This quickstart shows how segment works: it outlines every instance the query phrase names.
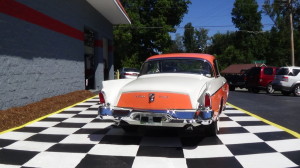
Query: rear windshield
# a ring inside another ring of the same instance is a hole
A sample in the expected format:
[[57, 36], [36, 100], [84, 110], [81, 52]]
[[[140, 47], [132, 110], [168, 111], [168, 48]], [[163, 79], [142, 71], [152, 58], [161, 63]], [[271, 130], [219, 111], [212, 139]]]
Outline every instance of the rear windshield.
[[284, 68], [280, 68], [276, 75], [284, 75], [293, 76], [297, 76], [300, 71], [300, 69], [292, 69]]
[[200, 74], [209, 77], [213, 77], [213, 72], [211, 64], [205, 60], [200, 59], [188, 58], [167, 58], [163, 59], [160, 59], [150, 60], [144, 63], [141, 70], [141, 74], [140, 75], [150, 74], [159, 73], [185, 73]]

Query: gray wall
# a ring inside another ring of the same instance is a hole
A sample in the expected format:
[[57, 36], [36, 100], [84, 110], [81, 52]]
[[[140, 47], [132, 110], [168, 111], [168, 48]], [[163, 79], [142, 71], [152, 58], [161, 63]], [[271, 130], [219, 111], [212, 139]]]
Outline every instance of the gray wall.
[[[78, 90], [85, 90], [84, 61], [84, 41], [44, 27], [35, 23], [31, 23], [20, 18], [8, 15], [4, 13], [0, 13], [0, 110], [6, 109], [12, 107], [19, 106], [38, 101], [44, 98], [63, 94]], [[112, 32], [112, 25], [99, 13], [89, 4], [84, 0], [23, 0], [18, 0], [18, 2], [43, 14], [83, 32], [85, 27], [92, 29], [97, 33], [96, 39], [101, 40], [106, 37], [111, 43], [113, 37]], [[101, 46], [96, 49], [96, 79], [95, 83], [96, 89], [100, 89], [103, 78], [103, 52]], [[112, 57], [112, 53], [108, 54]]]

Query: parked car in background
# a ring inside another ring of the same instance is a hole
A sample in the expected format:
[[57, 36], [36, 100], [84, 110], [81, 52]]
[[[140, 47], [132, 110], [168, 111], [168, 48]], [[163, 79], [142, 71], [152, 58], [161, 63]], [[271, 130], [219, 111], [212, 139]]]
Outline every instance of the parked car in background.
[[291, 93], [295, 94], [294, 95], [299, 97], [300, 95], [300, 67], [295, 67], [281, 67], [276, 75], [276, 76], [272, 83], [272, 87], [276, 90], [277, 90], [281, 91], [283, 95], [288, 95]]
[[244, 70], [246, 69], [242, 70], [241, 70], [239, 74], [224, 74], [225, 79], [226, 77], [227, 82], [229, 85], [230, 91], [235, 91], [236, 87], [242, 88], [241, 89], [245, 87], [245, 81], [246, 75], [248, 70]]
[[261, 67], [254, 67], [250, 69], [247, 73], [245, 83], [246, 88], [251, 92], [257, 93], [261, 90], [266, 90], [268, 94], [269, 93], [273, 93], [275, 91], [273, 90], [271, 82], [274, 80], [277, 70], [280, 68], [276, 67], [271, 67], [263, 66]]
[[121, 67], [120, 74], [120, 78], [123, 79], [133, 78], [137, 78], [137, 77], [139, 74], [139, 70], [135, 68], [123, 67], [122, 69]]
[[99, 94], [100, 102], [99, 113], [100, 119], [111, 119], [118, 123], [125, 131], [130, 131], [134, 130], [139, 126], [164, 127], [180, 127], [189, 130], [199, 126], [203, 126], [209, 135], [215, 136], [219, 129], [219, 117], [221, 113], [225, 108], [229, 92], [229, 87], [225, 78], [220, 75], [216, 59], [214, 56], [206, 54], [179, 53], [177, 54], [165, 54], [149, 57], [142, 66], [140, 75], [135, 79], [128, 79], [103, 81], [103, 88]]

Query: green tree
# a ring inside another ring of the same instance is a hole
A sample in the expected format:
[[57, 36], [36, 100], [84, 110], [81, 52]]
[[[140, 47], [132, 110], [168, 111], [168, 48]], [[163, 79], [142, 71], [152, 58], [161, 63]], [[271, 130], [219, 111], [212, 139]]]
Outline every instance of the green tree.
[[[188, 12], [188, 6], [191, 2], [187, 0], [122, 0], [121, 1], [132, 23], [131, 25], [119, 25], [114, 27], [114, 44], [115, 48], [114, 52], [115, 58], [115, 67], [118, 68], [125, 65], [127, 60], [130, 62], [135, 61], [138, 66], [147, 58], [152, 55], [160, 53], [165, 53], [171, 51], [172, 41], [169, 32], [175, 32], [175, 27], [181, 23], [184, 14]], [[137, 57], [132, 59], [131, 57]]]
[[198, 52], [205, 53], [207, 50], [208, 42], [210, 39], [210, 37], [208, 35], [208, 30], [204, 28], [200, 28], [198, 31], [196, 28], [195, 33], [196, 39], [196, 43], [198, 50]]
[[232, 13], [232, 22], [236, 25], [234, 26], [240, 30], [249, 31], [261, 31], [262, 27], [261, 20], [261, 12], [258, 11], [258, 5], [256, 1], [254, 0], [235, 0], [234, 7], [232, 10], [231, 15]]
[[194, 53], [197, 48], [195, 33], [195, 29], [192, 25], [192, 23], [188, 22], [190, 23], [188, 23], [184, 26], [184, 30], [183, 43], [185, 47], [185, 51], [189, 53]]
[[258, 9], [258, 3], [254, 0], [235, 0], [234, 7], [232, 10], [232, 21], [239, 30], [236, 34], [236, 40], [235, 45], [236, 49], [240, 50], [243, 56], [246, 63], [249, 63], [255, 60], [259, 60], [264, 59], [265, 55], [265, 47], [268, 43], [268, 41], [262, 33], [261, 13]]
[[300, 26], [300, 2], [295, 0], [291, 1], [292, 3], [288, 5], [288, 1], [279, 0], [275, 0], [271, 2], [270, 0], [265, 0], [263, 7], [263, 12], [269, 16], [274, 23], [274, 25], [270, 32], [270, 48], [271, 48], [267, 54], [269, 59], [274, 65], [281, 66], [285, 66], [290, 64], [290, 57], [291, 53], [290, 48], [291, 48], [290, 37], [290, 24], [289, 15], [291, 11], [293, 18], [294, 36], [295, 60], [295, 65], [300, 65], [300, 42], [299, 38]]
[[183, 41], [183, 36], [182, 36], [178, 33], [176, 33], [175, 38], [172, 42], [172, 47], [170, 51], [172, 53], [183, 53], [185, 51]]

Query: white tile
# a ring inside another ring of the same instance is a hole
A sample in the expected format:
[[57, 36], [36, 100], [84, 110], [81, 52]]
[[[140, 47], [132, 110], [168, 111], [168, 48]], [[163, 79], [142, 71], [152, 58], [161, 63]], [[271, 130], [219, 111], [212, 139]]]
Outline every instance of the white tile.
[[97, 103], [95, 102], [85, 102], [77, 104], [78, 105], [95, 105]]
[[99, 134], [72, 134], [70, 135], [61, 141], [60, 142], [60, 143], [75, 144], [98, 144], [104, 136], [105, 135]]
[[70, 118], [74, 116], [75, 115], [77, 114], [54, 114], [50, 116], [47, 117], [50, 118]]
[[49, 134], [64, 135], [68, 135], [73, 133], [77, 131], [78, 130], [80, 129], [78, 128], [68, 128], [54, 127], [50, 127], [50, 128], [43, 130], [45, 131], [39, 132], [42, 134]]
[[104, 122], [97, 122], [93, 123], [88, 123], [81, 128], [89, 128], [94, 129], [92, 128], [97, 128], [97, 129], [110, 127], [112, 124], [111, 122], [106, 122], [108, 123]]
[[299, 151], [300, 149], [300, 139], [289, 139], [287, 140], [270, 141], [265, 142], [267, 143], [267, 144], [279, 152], [298, 151], [297, 150]]
[[83, 111], [77, 114], [86, 115], [98, 115], [98, 111], [92, 110], [85, 110], [87, 111]]
[[233, 156], [233, 155], [228, 148], [224, 145], [207, 145], [205, 146], [199, 146], [195, 148], [184, 148], [183, 150], [185, 158], [208, 158], [225, 157], [229, 157]]
[[43, 121], [40, 121], [36, 122], [26, 126], [27, 127], [51, 127], [56, 125], [60, 123], [61, 122], [51, 122]]
[[181, 147], [182, 145], [180, 138], [176, 137], [143, 137], [140, 144], [142, 146], [151, 146], [168, 147]]
[[4, 148], [7, 149], [21, 150], [32, 151], [37, 151], [39, 152], [47, 150], [49, 148], [55, 144], [55, 143], [38, 142], [32, 141], [20, 141], [16, 142]]
[[65, 111], [82, 111], [88, 109], [87, 107], [73, 107], [69, 108], [64, 110]]
[[221, 141], [225, 144], [237, 144], [248, 143], [263, 142], [263, 140], [262, 140], [255, 135], [251, 133], [242, 133], [238, 134], [225, 134], [217, 135]]
[[72, 168], [76, 167], [79, 163], [85, 156], [87, 154], [81, 153], [71, 153], [53, 152], [42, 152], [38, 154], [33, 158], [23, 165], [23, 166], [32, 167], [55, 168]]
[[95, 119], [96, 118], [70, 118], [65, 120], [62, 122], [75, 123], [88, 123]]
[[221, 128], [234, 127], [241, 127], [241, 125], [234, 121], [221, 121], [220, 120], [219, 125]]
[[249, 131], [249, 132], [253, 133], [257, 133], [270, 132], [275, 132], [284, 131], [276, 127], [269, 125], [263, 125], [261, 126], [245, 126], [243, 127]]
[[232, 119], [234, 121], [261, 121], [259, 120], [258, 119], [251, 116], [233, 116], [229, 118]]
[[24, 140], [36, 134], [37, 133], [32, 133], [20, 132], [16, 132], [15, 131], [6, 133], [0, 135], [0, 139], [16, 140]]
[[173, 158], [155, 157], [136, 157], [134, 160], [132, 167], [133, 168], [170, 168], [187, 168], [186, 159], [184, 158]]
[[[234, 113], [235, 114], [236, 113], [238, 114], [245, 113], [239, 110], [227, 110], [227, 109], [223, 112], [226, 116], [226, 114], [230, 114]], [[230, 106], [229, 108], [231, 108]]]
[[139, 149], [139, 145], [122, 145], [104, 144], [96, 144], [88, 153], [88, 154], [99, 155], [119, 156], [136, 156], [138, 149]]
[[287, 167], [291, 167], [298, 166], [280, 153], [265, 153], [267, 154], [262, 154], [244, 155], [236, 156], [236, 159], [241, 163], [243, 167], [248, 168], [266, 167], [279, 168]]

